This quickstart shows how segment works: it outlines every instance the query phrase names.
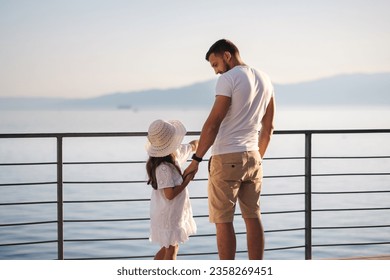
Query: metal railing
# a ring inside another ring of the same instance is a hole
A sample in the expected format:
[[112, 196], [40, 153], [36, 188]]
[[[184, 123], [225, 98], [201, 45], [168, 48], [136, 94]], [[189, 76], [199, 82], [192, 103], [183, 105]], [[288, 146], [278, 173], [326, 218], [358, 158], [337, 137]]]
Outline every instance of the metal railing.
[[[121, 184], [146, 183], [142, 180], [136, 181], [132, 180], [83, 182], [69, 181], [64, 181], [64, 165], [107, 164], [143, 164], [145, 161], [120, 161], [64, 162], [64, 155], [63, 140], [71, 138], [130, 137], [146, 137], [146, 132], [131, 132], [127, 133], [50, 133], [0, 134], [0, 139], [35, 139], [46, 138], [56, 139], [56, 161], [42, 162], [0, 162], [0, 167], [15, 166], [28, 166], [51, 165], [56, 166], [56, 181], [12, 183], [0, 182], [0, 187], [10, 187], [44, 185], [57, 185], [57, 196], [55, 201], [36, 201], [0, 203], [0, 212], [5, 213], [5, 209], [10, 206], [55, 204], [57, 209], [56, 220], [37, 221], [33, 222], [5, 223], [0, 224], [0, 228], [11, 227], [20, 227], [36, 225], [56, 224], [57, 236], [56, 240], [45, 240], [24, 242], [0, 243], [0, 248], [18, 246], [57, 243], [57, 258], [60, 260], [64, 259], [64, 242], [85, 242], [92, 241], [97, 242], [112, 241], [147, 240], [147, 237], [135, 238], [64, 239], [64, 223], [97, 222], [115, 222], [146, 221], [150, 218], [123, 218], [88, 220], [64, 220], [64, 204], [81, 203], [114, 203], [123, 202], [130, 203], [143, 201], [147, 202], [150, 198], [132, 199], [88, 200], [64, 201], [64, 185], [90, 183]], [[353, 243], [325, 244], [313, 244], [312, 230], [351, 229], [374, 228], [390, 228], [389, 224], [372, 225], [336, 226], [312, 226], [312, 215], [316, 212], [369, 211], [390, 211], [390, 205], [385, 207], [322, 209], [312, 209], [312, 195], [365, 194], [371, 193], [384, 194], [390, 193], [390, 186], [385, 190], [339, 191], [312, 191], [312, 181], [314, 177], [339, 176], [390, 176], [390, 170], [386, 172], [358, 173], [334, 173], [324, 174], [312, 173], [312, 166], [313, 160], [365, 159], [390, 159], [390, 155], [348, 156], [328, 156], [316, 157], [312, 155], [313, 146], [312, 139], [313, 135], [348, 134], [390, 134], [390, 129], [371, 129], [369, 130], [311, 130], [275, 131], [274, 135], [304, 135], [304, 156], [293, 156], [266, 158], [264, 160], [304, 160], [304, 174], [287, 174], [269, 175], [265, 174], [264, 178], [304, 178], [304, 192], [262, 194], [262, 197], [277, 196], [293, 196], [300, 195], [304, 196], [304, 209], [281, 211], [265, 211], [261, 215], [304, 213], [304, 227], [286, 228], [264, 231], [268, 234], [279, 232], [304, 231], [305, 243], [301, 245], [275, 248], [266, 248], [266, 251], [286, 250], [303, 248], [305, 253], [305, 259], [312, 259], [312, 247], [375, 245], [390, 245], [390, 239], [379, 242]], [[119, 256], [117, 257], [104, 257], [101, 259], [144, 258], [153, 256]], [[182, 254], [187, 256], [217, 254], [217, 252], [192, 253]], [[206, 237], [214, 236], [214, 234], [199, 234], [194, 237]], [[198, 136], [200, 132], [188, 132], [187, 136]], [[207, 199], [207, 197], [190, 197], [194, 199]], [[196, 181], [207, 181], [207, 178], [201, 178]], [[208, 215], [200, 215], [196, 218], [204, 218]], [[246, 232], [237, 232], [238, 236]], [[238, 251], [242, 253], [247, 251]]]

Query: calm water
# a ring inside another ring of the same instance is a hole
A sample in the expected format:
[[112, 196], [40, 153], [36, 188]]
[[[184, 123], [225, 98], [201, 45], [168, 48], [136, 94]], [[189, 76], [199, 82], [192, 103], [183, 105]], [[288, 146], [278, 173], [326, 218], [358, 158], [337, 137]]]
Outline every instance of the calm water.
[[[75, 203], [81, 200], [140, 199], [150, 198], [151, 189], [143, 183], [123, 184], [100, 183], [86, 184], [80, 183], [86, 181], [143, 181], [146, 177], [143, 164], [85, 165], [65, 164], [64, 169], [64, 198], [67, 202], [64, 207], [65, 220], [79, 220], [149, 218], [149, 206], [148, 201], [111, 203]], [[157, 118], [170, 119], [180, 119], [186, 126], [188, 131], [199, 131], [207, 115], [207, 110], [132, 111], [115, 110], [105, 111], [0, 111], [0, 133], [51, 132], [101, 132], [146, 131], [149, 124]], [[109, 223], [85, 222], [65, 223], [65, 258], [99, 258], [153, 255], [158, 248], [147, 240], [96, 242], [73, 242], [71, 240], [107, 238], [143, 238], [148, 236], [148, 221], [129, 221]], [[276, 129], [317, 129], [390, 128], [390, 114], [388, 108], [364, 109], [316, 108], [311, 110], [279, 108], [276, 120]], [[64, 159], [65, 163], [88, 161], [113, 161], [146, 160], [143, 137], [117, 138], [64, 139]], [[349, 156], [390, 155], [390, 135], [314, 135], [313, 140], [313, 156]], [[0, 163], [21, 162], [54, 162], [56, 155], [56, 142], [51, 139], [0, 139]], [[313, 178], [313, 191], [390, 190], [390, 176], [319, 176]], [[390, 225], [389, 211], [315, 212], [313, 216], [313, 227], [360, 225]], [[378, 229], [313, 230], [313, 244], [383, 242], [390, 242], [390, 227]], [[390, 207], [390, 194], [329, 195], [313, 195], [313, 209], [335, 208]], [[314, 160], [312, 173], [384, 173], [390, 170], [390, 159], [362, 160]], [[0, 224], [56, 220], [56, 209], [54, 204], [42, 205], [0, 206]], [[31, 166], [0, 166], [0, 184], [31, 182], [51, 182], [56, 180], [56, 167], [51, 165]], [[27, 186], [0, 186], [0, 203], [35, 201], [53, 201], [57, 198], [55, 184]], [[56, 224], [19, 227], [0, 227], [0, 244], [49, 240], [56, 240]], [[56, 259], [56, 243], [34, 245], [0, 246], [0, 259]], [[370, 246], [314, 247], [313, 258], [327, 258], [385, 254], [390, 253], [390, 245]], [[266, 157], [302, 156], [304, 152], [303, 136], [290, 136], [274, 135]], [[303, 195], [289, 196], [261, 197], [262, 212], [297, 210], [304, 209]], [[263, 214], [264, 228], [269, 231], [285, 228], [300, 228], [304, 226], [304, 213], [283, 214]], [[267, 160], [264, 164], [265, 176], [303, 174], [303, 160]], [[263, 194], [286, 192], [302, 192], [304, 188], [303, 177], [293, 178], [264, 179]], [[302, 231], [266, 233], [266, 249], [304, 245], [304, 235]], [[214, 237], [192, 237], [189, 242], [181, 246], [180, 254], [217, 252]], [[304, 259], [303, 249], [279, 251], [265, 251], [266, 259]], [[206, 181], [198, 181], [189, 185], [191, 197], [206, 197]], [[196, 218], [199, 234], [214, 234], [214, 228], [205, 217]], [[194, 215], [207, 215], [207, 200], [192, 199]], [[181, 259], [217, 259], [216, 255], [182, 256]], [[245, 234], [238, 234], [238, 251], [246, 249]], [[236, 232], [244, 232], [244, 226], [238, 215], [235, 220]], [[197, 178], [206, 178], [205, 163]], [[237, 258], [245, 259], [247, 254], [238, 254]], [[185, 141], [190, 141], [194, 137], [186, 137]]]

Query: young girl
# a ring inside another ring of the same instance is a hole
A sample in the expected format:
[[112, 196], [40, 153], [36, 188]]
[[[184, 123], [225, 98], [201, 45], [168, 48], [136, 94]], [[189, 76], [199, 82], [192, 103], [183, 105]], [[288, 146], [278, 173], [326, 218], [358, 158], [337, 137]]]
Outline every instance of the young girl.
[[186, 129], [181, 122], [176, 120], [170, 121], [156, 120], [150, 125], [147, 138], [146, 149], [149, 156], [146, 166], [148, 177], [148, 182], [153, 188], [151, 199], [150, 214], [151, 218], [150, 235], [150, 241], [160, 244], [161, 248], [157, 253], [154, 259], [159, 260], [175, 260], [178, 252], [179, 244], [188, 240], [189, 236], [196, 233], [196, 225], [192, 213], [187, 186], [191, 180], [193, 176], [189, 175], [183, 179], [180, 167], [188, 158], [190, 154], [196, 150], [198, 144], [198, 140], [192, 141], [188, 144], [181, 144], [186, 133]]

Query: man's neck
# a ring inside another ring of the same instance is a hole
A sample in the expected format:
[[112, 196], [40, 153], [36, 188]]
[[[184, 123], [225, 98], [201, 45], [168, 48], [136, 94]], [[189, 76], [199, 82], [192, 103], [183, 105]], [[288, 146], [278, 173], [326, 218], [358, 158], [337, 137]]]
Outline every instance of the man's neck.
[[232, 57], [231, 63], [230, 67], [231, 65], [231, 69], [232, 68], [236, 66], [245, 66], [246, 64], [242, 61], [240, 57]]

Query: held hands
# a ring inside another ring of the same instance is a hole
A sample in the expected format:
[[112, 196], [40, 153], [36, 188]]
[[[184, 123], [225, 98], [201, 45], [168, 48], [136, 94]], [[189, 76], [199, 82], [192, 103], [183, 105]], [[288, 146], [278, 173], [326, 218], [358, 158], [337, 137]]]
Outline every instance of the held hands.
[[193, 180], [198, 170], [199, 163], [193, 160], [190, 164], [184, 171], [183, 176], [184, 180], [188, 178], [189, 176], [190, 180]]
[[188, 185], [193, 179], [195, 174], [193, 173], [192, 173], [185, 175], [183, 173], [183, 183], [184, 185]]
[[[194, 178], [198, 170], [198, 165], [199, 163], [195, 161], [192, 161], [190, 165], [185, 169], [183, 175], [184, 181], [188, 179], [190, 182]], [[188, 143], [192, 146], [192, 151], [194, 152], [196, 151], [198, 146], [199, 140], [194, 140]]]

